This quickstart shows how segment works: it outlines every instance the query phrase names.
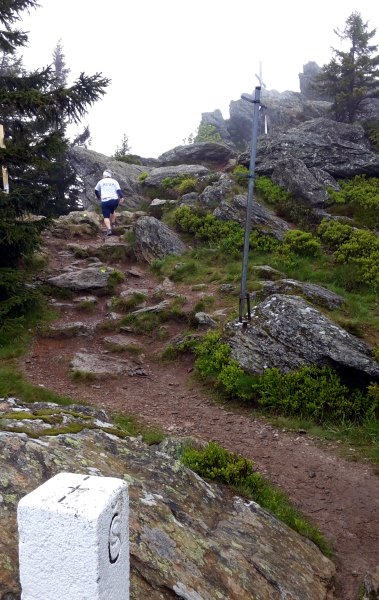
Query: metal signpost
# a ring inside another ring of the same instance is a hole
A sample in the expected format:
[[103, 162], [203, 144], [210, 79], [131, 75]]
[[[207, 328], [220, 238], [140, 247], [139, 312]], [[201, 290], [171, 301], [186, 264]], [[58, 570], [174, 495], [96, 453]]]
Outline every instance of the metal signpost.
[[[8, 171], [6, 167], [2, 165], [2, 176], [3, 188], [3, 192], [8, 193], [9, 193], [9, 188]], [[0, 148], [5, 148], [4, 137], [4, 129], [3, 124], [0, 124]]]
[[247, 282], [248, 260], [251, 224], [253, 196], [254, 190], [254, 183], [255, 165], [257, 148], [260, 99], [261, 87], [256, 87], [254, 99], [246, 95], [242, 95], [243, 99], [253, 103], [254, 107], [252, 132], [251, 153], [250, 158], [249, 179], [246, 214], [246, 218], [244, 242], [242, 270], [239, 304], [239, 322], [246, 326], [248, 322], [244, 319], [245, 303], [247, 307], [247, 320], [251, 321], [250, 295], [247, 291]]

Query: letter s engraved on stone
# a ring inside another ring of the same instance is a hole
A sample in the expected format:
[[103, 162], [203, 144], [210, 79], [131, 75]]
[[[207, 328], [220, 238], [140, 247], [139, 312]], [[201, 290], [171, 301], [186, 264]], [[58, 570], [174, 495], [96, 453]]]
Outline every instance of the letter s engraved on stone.
[[115, 513], [111, 521], [109, 533], [109, 540], [108, 544], [109, 556], [110, 563], [113, 564], [118, 560], [120, 554], [121, 546], [121, 519], [119, 513]]

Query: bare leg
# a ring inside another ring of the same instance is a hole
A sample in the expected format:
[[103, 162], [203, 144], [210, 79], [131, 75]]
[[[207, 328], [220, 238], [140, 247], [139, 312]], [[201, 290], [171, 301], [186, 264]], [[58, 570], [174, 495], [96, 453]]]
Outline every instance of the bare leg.
[[116, 218], [116, 214], [114, 213], [113, 212], [110, 216], [110, 223], [113, 228], [115, 226]]
[[104, 223], [108, 231], [109, 230], [111, 229], [111, 223], [110, 218], [105, 218], [104, 216]]

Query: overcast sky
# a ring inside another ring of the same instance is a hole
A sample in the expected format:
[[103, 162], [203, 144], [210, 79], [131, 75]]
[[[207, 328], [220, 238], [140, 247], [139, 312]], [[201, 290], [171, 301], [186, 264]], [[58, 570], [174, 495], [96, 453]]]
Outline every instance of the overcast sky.
[[[191, 133], [195, 133], [201, 119], [201, 113], [220, 109], [227, 119], [230, 100], [238, 100], [243, 92], [252, 93], [258, 82], [255, 76], [262, 60], [263, 77], [268, 89], [299, 91], [299, 73], [307, 61], [315, 61], [321, 66], [331, 59], [331, 46], [341, 48], [333, 29], [343, 29], [346, 20], [353, 11], [358, 11], [371, 29], [379, 28], [379, 2], [375, 0], [320, 0], [312, 3], [295, 0], [260, 2], [252, 0], [110, 0], [39, 0], [40, 7], [24, 17], [21, 27], [29, 33], [29, 45], [23, 52], [26, 67], [41, 67], [51, 63], [53, 49], [61, 38], [67, 66], [71, 69], [70, 78], [75, 78], [83, 71], [89, 75], [99, 72], [112, 80], [105, 97], [92, 107], [82, 124], [89, 124], [92, 137], [92, 149], [110, 156], [120, 144], [124, 133], [128, 136], [131, 152], [147, 157], [154, 157], [182, 143]], [[374, 43], [379, 43], [378, 33]]]

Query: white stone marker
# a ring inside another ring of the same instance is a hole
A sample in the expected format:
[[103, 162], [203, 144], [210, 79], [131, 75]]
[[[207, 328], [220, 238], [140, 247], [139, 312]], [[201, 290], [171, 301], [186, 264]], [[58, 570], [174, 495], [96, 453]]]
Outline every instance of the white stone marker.
[[68, 473], [60, 473], [20, 500], [18, 507], [20, 578], [22, 590], [22, 600], [129, 600], [129, 523], [128, 486], [123, 480], [115, 478], [90, 476]]

